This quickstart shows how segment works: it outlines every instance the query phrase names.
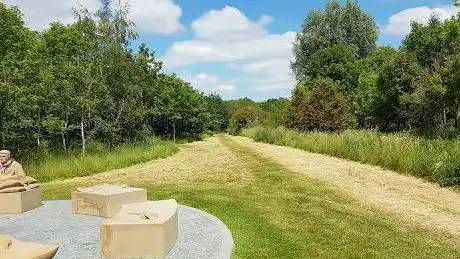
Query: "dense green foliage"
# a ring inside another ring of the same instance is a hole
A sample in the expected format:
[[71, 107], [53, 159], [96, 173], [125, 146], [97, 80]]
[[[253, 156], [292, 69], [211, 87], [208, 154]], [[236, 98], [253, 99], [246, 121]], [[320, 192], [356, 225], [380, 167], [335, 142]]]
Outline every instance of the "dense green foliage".
[[56, 152], [79, 148], [85, 154], [87, 145], [93, 142], [100, 142], [112, 146], [142, 140], [154, 135], [172, 138], [179, 136], [197, 135], [207, 130], [217, 131], [226, 128], [226, 115], [222, 99], [214, 94], [207, 96], [193, 89], [190, 84], [173, 75], [168, 75], [161, 72], [162, 64], [155, 59], [155, 54], [142, 44], [136, 52], [130, 48], [130, 42], [138, 37], [133, 24], [127, 18], [127, 7], [123, 6], [114, 7], [110, 0], [102, 1], [102, 7], [95, 15], [85, 10], [75, 10], [75, 22], [67, 25], [58, 22], [52, 23], [46, 31], [34, 32], [25, 27], [19, 9], [0, 3], [0, 92], [2, 96], [0, 106], [0, 146], [12, 150], [16, 156], [26, 157], [32, 155], [41, 156], [51, 150]]
[[377, 84], [380, 95], [377, 117], [380, 121], [379, 127], [383, 129], [390, 129], [401, 130], [411, 128], [416, 128], [423, 131], [437, 129], [458, 130], [460, 115], [460, 79], [459, 75], [460, 31], [460, 15], [443, 22], [433, 16], [427, 25], [413, 23], [411, 32], [406, 38], [400, 51], [395, 59], [384, 66]]
[[[312, 110], [318, 109], [317, 103], [308, 100], [316, 88], [329, 90], [327, 81], [316, 81], [323, 78], [333, 80], [337, 92], [345, 97], [349, 106], [340, 117], [346, 117], [346, 125], [350, 128], [376, 128], [383, 131], [402, 131], [409, 130], [426, 135], [445, 136], [457, 136], [460, 128], [460, 47], [460, 15], [442, 21], [433, 15], [427, 24], [413, 23], [411, 31], [403, 41], [401, 48], [397, 51], [389, 47], [376, 47], [377, 31], [374, 20], [363, 12], [355, 1], [348, 1], [344, 6], [336, 1], [329, 1], [324, 11], [312, 11], [308, 14], [293, 46], [295, 61], [292, 65], [293, 72], [296, 76], [297, 82], [296, 88], [293, 92], [291, 111], [297, 111], [295, 116], [289, 116], [286, 126], [303, 130], [325, 130], [322, 125], [324, 118], [320, 116], [311, 119]], [[334, 106], [325, 106], [320, 108], [324, 114], [336, 114]], [[336, 131], [345, 127], [335, 127]], [[307, 85], [315, 85], [315, 87], [304, 87]], [[312, 90], [311, 94], [304, 93]]]
[[346, 116], [348, 107], [348, 103], [344, 96], [338, 91], [336, 85], [332, 79], [316, 79], [313, 81], [308, 81], [305, 85], [299, 86], [295, 89], [294, 97], [292, 101], [292, 105], [289, 110], [288, 115], [287, 126], [307, 131], [311, 130], [330, 131], [336, 131], [344, 128], [346, 124]]
[[243, 135], [250, 137], [258, 141], [293, 147], [316, 153], [326, 154], [375, 165], [424, 178], [444, 186], [455, 185], [460, 185], [460, 145], [460, 140], [429, 140], [403, 133], [393, 134], [383, 134], [376, 131], [358, 131], [350, 130], [339, 133], [302, 132], [280, 128], [276, 129], [270, 129], [259, 127], [244, 130]]
[[283, 98], [271, 99], [261, 102], [256, 102], [248, 98], [244, 98], [240, 99], [226, 101], [226, 109], [229, 120], [228, 131], [232, 134], [236, 135], [240, 134], [242, 129], [245, 128], [256, 125], [272, 128], [276, 128], [285, 124], [287, 119], [288, 109], [290, 105], [290, 100]]
[[291, 66], [297, 81], [308, 80], [306, 70], [308, 70], [310, 60], [316, 52], [335, 45], [341, 44], [351, 47], [357, 56], [363, 58], [369, 55], [376, 47], [376, 41], [378, 37], [378, 27], [372, 18], [362, 11], [358, 3], [352, 0], [347, 0], [346, 4], [342, 6], [339, 1], [333, 1], [327, 2], [324, 12], [318, 10], [310, 11], [302, 26], [301, 31], [297, 33], [296, 39], [293, 50], [295, 59]]

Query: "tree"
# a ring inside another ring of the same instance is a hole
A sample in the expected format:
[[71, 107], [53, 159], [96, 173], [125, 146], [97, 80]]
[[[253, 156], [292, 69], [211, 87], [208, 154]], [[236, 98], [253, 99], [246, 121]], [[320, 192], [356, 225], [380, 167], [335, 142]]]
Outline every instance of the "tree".
[[408, 128], [409, 124], [409, 116], [408, 111], [401, 101], [401, 96], [413, 94], [414, 90], [414, 82], [419, 78], [422, 73], [422, 68], [417, 64], [415, 57], [409, 53], [404, 52], [400, 52], [396, 58], [392, 62], [385, 65], [377, 80], [378, 98], [375, 111], [379, 127], [382, 130], [403, 130]]
[[352, 94], [352, 103], [353, 111], [358, 127], [371, 128], [376, 127], [376, 118], [375, 109], [379, 96], [377, 85], [377, 81], [382, 70], [382, 68], [393, 61], [397, 55], [397, 51], [390, 47], [379, 47], [365, 59], [361, 60], [360, 73], [356, 88]]
[[441, 71], [442, 82], [446, 88], [444, 108], [448, 114], [448, 118], [450, 118], [454, 121], [454, 125], [457, 129], [460, 125], [460, 54], [454, 54], [449, 57], [445, 65]]
[[430, 131], [437, 128], [445, 128], [453, 126], [458, 127], [459, 115], [460, 106], [459, 108], [460, 93], [458, 90], [458, 83], [456, 76], [458, 69], [457, 62], [460, 49], [460, 14], [442, 22], [437, 16], [432, 16], [427, 24], [412, 23], [412, 28], [410, 34], [405, 38], [402, 48], [407, 55], [413, 57], [410, 61], [414, 63], [413, 67], [418, 66], [422, 72], [418, 75], [412, 78], [412, 84], [409, 92], [405, 92], [400, 95], [400, 114], [404, 114], [404, 120], [406, 120], [406, 127], [424, 129], [431, 128]]
[[346, 118], [348, 111], [348, 103], [346, 99], [337, 89], [337, 85], [330, 79], [317, 79], [305, 84], [299, 84], [293, 92], [293, 97], [292, 104], [289, 110], [287, 122], [287, 127], [305, 131], [335, 131], [342, 130], [346, 125]]
[[444, 101], [447, 91], [446, 87], [442, 84], [442, 80], [440, 74], [425, 72], [420, 75], [420, 77], [413, 82], [413, 92], [402, 95], [400, 99], [401, 101], [401, 106], [406, 108], [407, 119], [408, 119], [407, 123], [412, 127], [422, 130], [428, 129], [429, 130], [437, 127], [437, 126], [446, 124], [446, 116], [444, 112]]
[[286, 123], [287, 114], [290, 103], [289, 99], [283, 98], [273, 98], [267, 100], [263, 102], [257, 103], [261, 110], [258, 119], [258, 124], [265, 127], [274, 128], [285, 125]]
[[260, 107], [258, 106], [256, 102], [248, 98], [241, 98], [241, 99], [226, 101], [227, 109], [229, 113], [229, 124], [228, 129], [231, 134], [236, 135], [240, 134], [242, 129], [254, 125], [258, 121], [261, 111]]
[[228, 126], [228, 120], [229, 120], [227, 107], [221, 97], [215, 93], [212, 93], [204, 97], [207, 104], [206, 112], [207, 111], [209, 117], [207, 120], [208, 122], [206, 128], [211, 131], [216, 132], [221, 132], [226, 130]]
[[352, 50], [348, 47], [342, 44], [338, 44], [318, 51], [312, 55], [306, 67], [305, 73], [308, 79], [331, 78], [338, 86], [338, 90], [342, 92], [345, 96], [349, 96], [356, 87], [358, 81], [360, 70], [359, 63]]
[[34, 46], [36, 42], [35, 39], [35, 34], [25, 27], [22, 19], [22, 15], [19, 9], [15, 7], [8, 7], [5, 3], [0, 3], [0, 81], [2, 84], [17, 83], [17, 80], [23, 77], [20, 72], [25, 72], [20, 69], [21, 61], [25, 60], [27, 54]]
[[436, 16], [432, 15], [427, 25], [414, 22], [410, 33], [406, 37], [403, 42], [403, 48], [417, 57], [417, 61], [421, 66], [435, 70], [442, 66], [447, 59], [445, 58], [449, 55], [460, 51], [460, 44], [458, 43], [460, 40], [460, 16], [443, 22]]
[[[160, 135], [169, 137], [199, 135], [207, 129], [218, 130], [226, 126], [225, 104], [217, 94], [207, 96], [197, 91], [188, 83], [175, 76], [162, 73], [162, 64], [155, 59], [155, 54], [142, 43], [136, 53], [130, 49], [130, 42], [138, 37], [133, 23], [127, 19], [128, 7], [114, 4], [109, 0], [103, 0], [101, 10], [94, 14], [85, 9], [74, 9], [75, 21], [67, 25], [58, 22], [52, 23], [47, 30], [36, 33], [24, 27], [20, 11], [16, 8], [0, 3], [0, 88], [1, 100], [0, 141], [2, 146], [11, 150], [19, 156], [31, 157], [36, 154], [42, 155], [51, 150], [68, 150], [79, 146], [83, 155], [86, 151], [86, 146], [96, 141], [113, 147], [119, 144], [142, 140], [152, 135]], [[43, 150], [38, 154], [37, 149]]]
[[338, 44], [343, 44], [355, 49], [358, 56], [362, 58], [368, 56], [376, 47], [376, 41], [378, 37], [378, 27], [372, 18], [367, 14], [362, 11], [357, 2], [350, 0], [343, 6], [336, 0], [327, 2], [324, 12], [318, 11], [310, 11], [303, 23], [301, 31], [297, 33], [293, 48], [294, 60], [291, 64], [291, 68], [298, 82], [303, 81], [307, 75], [306, 69], [312, 55], [318, 51]]
[[0, 103], [0, 113], [2, 118], [0, 121], [0, 143], [3, 147], [7, 147], [14, 152], [21, 150], [27, 152], [37, 146], [34, 138], [39, 132], [39, 123], [36, 111], [38, 100], [37, 96], [33, 95], [33, 86], [37, 85], [38, 63], [35, 59], [37, 41], [36, 34], [32, 32], [24, 26], [21, 13], [17, 7], [8, 7], [4, 3], [0, 3], [0, 93], [2, 96]]
[[230, 119], [229, 126], [229, 130], [230, 134], [237, 135], [241, 133], [242, 129], [255, 125], [257, 122], [258, 116], [260, 111], [257, 106], [241, 106], [243, 107], [238, 107], [237, 109], [232, 115]]

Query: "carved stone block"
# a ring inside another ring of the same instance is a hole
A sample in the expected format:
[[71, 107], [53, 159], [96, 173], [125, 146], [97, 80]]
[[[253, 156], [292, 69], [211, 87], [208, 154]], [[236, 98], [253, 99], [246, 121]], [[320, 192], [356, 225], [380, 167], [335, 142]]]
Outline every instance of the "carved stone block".
[[27, 190], [22, 192], [6, 193], [0, 193], [0, 213], [11, 214], [17, 214], [29, 211], [42, 206], [42, 195], [41, 188], [35, 188], [37, 189]]
[[104, 217], [113, 217], [119, 212], [123, 204], [142, 202], [147, 200], [147, 193], [145, 189], [118, 186], [114, 185], [103, 185], [87, 188], [80, 188], [76, 191], [72, 192], [72, 210], [74, 214], [83, 214]]
[[100, 242], [102, 256], [104, 259], [151, 258], [162, 258], [166, 256], [174, 246], [176, 242], [178, 234], [178, 225], [177, 204], [175, 200], [164, 200], [160, 201], [150, 201], [141, 203], [129, 204], [123, 205], [122, 210], [114, 217], [100, 226]]

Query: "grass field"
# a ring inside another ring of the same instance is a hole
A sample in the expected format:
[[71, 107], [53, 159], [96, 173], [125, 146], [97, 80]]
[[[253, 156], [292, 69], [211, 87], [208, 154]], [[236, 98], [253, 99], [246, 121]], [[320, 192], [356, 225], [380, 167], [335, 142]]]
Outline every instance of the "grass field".
[[446, 140], [440, 139], [430, 140], [405, 134], [383, 134], [373, 131], [347, 131], [340, 133], [302, 133], [281, 128], [271, 129], [256, 127], [244, 131], [242, 135], [252, 138], [257, 141], [297, 148], [311, 152], [330, 155], [368, 164], [381, 166], [385, 168], [427, 179], [445, 186], [460, 185], [460, 139], [452, 139]]
[[220, 218], [231, 230], [235, 243], [234, 258], [410, 258], [454, 258], [460, 256], [460, 236], [421, 227], [401, 221], [390, 213], [366, 205], [326, 183], [289, 170], [277, 162], [261, 155], [250, 148], [244, 146], [233, 137], [221, 135], [202, 141], [183, 145], [179, 153], [166, 159], [88, 177], [49, 182], [45, 184], [45, 199], [69, 199], [71, 190], [78, 186], [91, 185], [102, 182], [123, 183], [147, 189], [151, 200], [175, 198], [179, 203], [202, 209]]
[[152, 160], [167, 157], [175, 153], [179, 150], [177, 145], [171, 141], [166, 141], [155, 138], [152, 138], [144, 143], [128, 144], [120, 146], [114, 149], [104, 149], [97, 152], [86, 154], [85, 156], [77, 155], [54, 155], [47, 158], [39, 164], [27, 164], [24, 166], [27, 173], [41, 182], [46, 182], [57, 179], [63, 179], [75, 177], [87, 176], [93, 174], [99, 173], [113, 169], [125, 167]]

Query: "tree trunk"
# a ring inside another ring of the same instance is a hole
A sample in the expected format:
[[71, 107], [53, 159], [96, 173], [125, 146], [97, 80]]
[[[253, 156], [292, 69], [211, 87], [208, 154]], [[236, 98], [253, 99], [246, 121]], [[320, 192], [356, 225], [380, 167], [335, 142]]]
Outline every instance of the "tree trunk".
[[447, 119], [446, 110], [444, 107], [443, 112], [443, 125], [444, 127], [447, 123]]
[[62, 142], [64, 151], [67, 151], [66, 145], [66, 141], [65, 134], [64, 132], [61, 132]]
[[120, 106], [119, 110], [117, 114], [117, 116], [115, 120], [115, 125], [117, 125], [123, 111], [124, 105], [124, 100], [122, 100]]
[[6, 67], [4, 63], [2, 64], [3, 72], [3, 82], [6, 86], [7, 83], [6, 74]]
[[86, 151], [86, 142], [84, 128], [84, 118], [82, 114], [81, 121], [81, 132], [82, 148], [82, 155], [85, 155]]
[[174, 123], [173, 126], [173, 141], [176, 142], [176, 128]]
[[455, 122], [455, 126], [458, 127], [459, 126], [460, 116], [460, 108], [458, 109], [457, 110], [456, 118]]

